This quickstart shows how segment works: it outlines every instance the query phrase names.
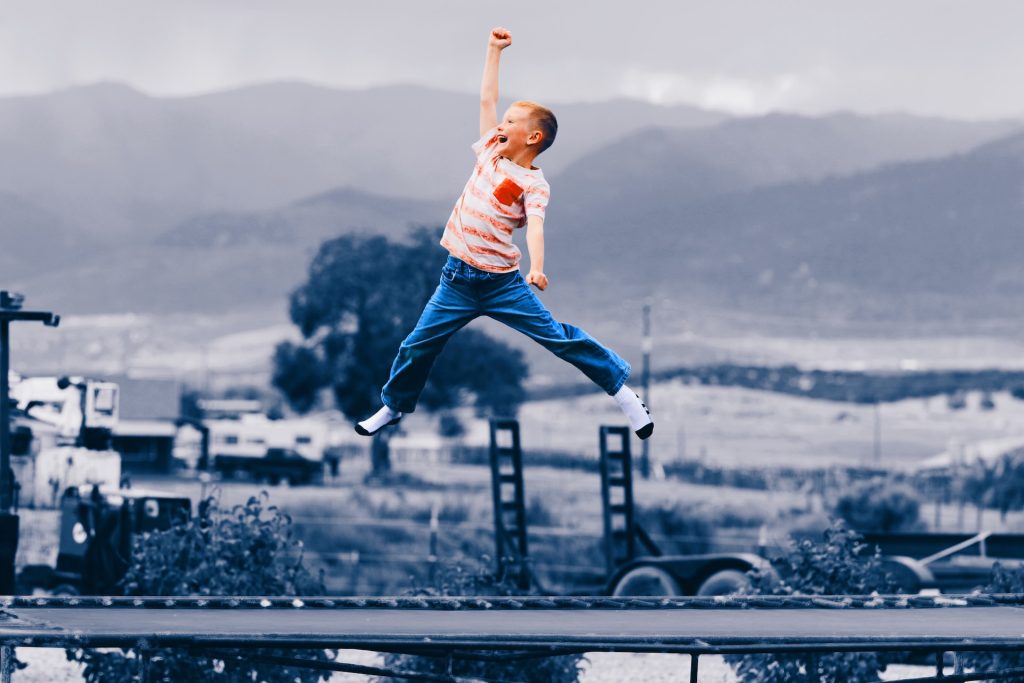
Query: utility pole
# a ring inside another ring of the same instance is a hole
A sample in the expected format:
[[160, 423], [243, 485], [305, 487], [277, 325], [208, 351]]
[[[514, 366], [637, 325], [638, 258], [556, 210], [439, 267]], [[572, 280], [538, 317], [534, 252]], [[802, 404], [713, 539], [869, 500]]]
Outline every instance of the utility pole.
[[[650, 370], [650, 357], [652, 346], [650, 323], [650, 317], [651, 307], [650, 300], [646, 300], [643, 307], [643, 326], [642, 349], [643, 353], [642, 380], [643, 401], [649, 409], [651, 405], [649, 392]], [[642, 447], [640, 468], [643, 479], [649, 479], [651, 475], [651, 465], [649, 439], [641, 441]]]
[[13, 493], [13, 481], [11, 463], [9, 378], [10, 366], [10, 323], [17, 321], [38, 321], [55, 328], [59, 323], [59, 317], [50, 312], [21, 310], [25, 296], [0, 290], [0, 595], [11, 595], [15, 592], [14, 565], [18, 542], [19, 518], [11, 512]]
[[874, 406], [874, 428], [873, 451], [873, 461], [875, 465], [881, 464], [881, 425], [880, 402], [876, 399]]

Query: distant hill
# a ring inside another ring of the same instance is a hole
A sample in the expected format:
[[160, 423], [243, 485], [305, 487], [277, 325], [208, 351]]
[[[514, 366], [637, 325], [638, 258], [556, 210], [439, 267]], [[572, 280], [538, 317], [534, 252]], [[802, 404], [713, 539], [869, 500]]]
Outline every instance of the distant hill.
[[286, 311], [286, 296], [304, 279], [310, 261], [322, 241], [348, 232], [371, 232], [402, 240], [414, 226], [441, 226], [452, 208], [448, 202], [400, 199], [345, 188], [310, 197], [272, 211], [226, 212], [197, 215], [159, 236], [152, 244], [109, 247], [62, 270], [37, 274], [28, 285], [34, 296], [61, 310], [80, 312], [186, 312], [205, 313], [244, 308], [271, 307]]
[[664, 193], [651, 202], [593, 205], [581, 209], [548, 232], [551, 258], [580, 279], [598, 270], [620, 269], [630, 274], [629, 285], [663, 292], [714, 291], [719, 301], [741, 309], [782, 312], [805, 316], [825, 314], [858, 319], [957, 319], [1024, 314], [1024, 273], [1018, 261], [1024, 250], [1024, 201], [1024, 134], [1017, 133], [967, 153], [937, 160], [895, 164], [855, 175], [777, 185], [685, 201]]
[[[0, 97], [0, 187], [50, 211], [70, 226], [99, 239], [144, 243], [196, 213], [265, 210], [335, 187], [344, 186], [391, 196], [434, 198], [456, 195], [468, 174], [469, 147], [478, 135], [478, 104], [474, 96], [412, 87], [391, 87], [357, 91], [337, 90], [284, 81], [183, 98], [153, 98], [122, 85], [106, 83], [37, 96]], [[558, 145], [544, 161], [555, 172], [582, 154], [641, 127], [705, 125], [722, 121], [724, 115], [683, 106], [663, 107], [628, 100], [565, 106], [558, 109], [563, 123]]]
[[87, 242], [68, 230], [56, 216], [14, 194], [0, 191], [0, 288], [13, 287], [19, 279], [32, 276], [42, 269], [51, 270], [63, 267], [89, 249]]
[[[1002, 315], [1015, 307], [1024, 284], [1014, 257], [1020, 253], [1022, 135], [1019, 122], [958, 122], [907, 116], [770, 116], [736, 119], [685, 107], [661, 107], [623, 100], [556, 107], [561, 123], [558, 142], [541, 160], [554, 189], [546, 234], [551, 288], [543, 298], [616, 335], [637, 298], [653, 294], [683, 310], [694, 306], [813, 320], [917, 320]], [[439, 226], [447, 217], [470, 168], [469, 145], [476, 133], [476, 101], [472, 96], [407, 87], [338, 91], [295, 83], [278, 83], [189, 98], [155, 99], [110, 83], [36, 97], [0, 99], [0, 230], [18, 230], [11, 247], [0, 251], [0, 268], [36, 298], [66, 312], [211, 312], [285, 306], [287, 293], [300, 282], [319, 243], [342, 232], [364, 231], [400, 237], [413, 225]]]
[[285, 244], [314, 249], [323, 241], [345, 232], [360, 231], [404, 239], [410, 227], [417, 225], [439, 226], [445, 223], [455, 202], [407, 199], [368, 193], [350, 188], [340, 188], [294, 202], [282, 208], [266, 211], [232, 212], [226, 211], [192, 216], [177, 226], [157, 237], [154, 244], [179, 247], [226, 247], [247, 244], [260, 245]]
[[670, 197], [679, 202], [762, 186], [851, 174], [895, 162], [940, 158], [969, 150], [981, 144], [1024, 128], [1024, 123], [1011, 121], [970, 123], [901, 115], [868, 117], [849, 114], [839, 114], [817, 118], [780, 114], [731, 120], [702, 129], [646, 128], [584, 155], [551, 181], [558, 206], [576, 207], [597, 202], [600, 206], [623, 203], [633, 206]]

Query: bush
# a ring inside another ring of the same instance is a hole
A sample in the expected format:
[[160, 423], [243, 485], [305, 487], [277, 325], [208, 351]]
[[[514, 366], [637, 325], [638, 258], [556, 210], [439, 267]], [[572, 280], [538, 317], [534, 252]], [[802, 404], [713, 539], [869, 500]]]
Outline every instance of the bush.
[[[304, 566], [301, 544], [292, 540], [291, 519], [275, 507], [266, 505], [266, 493], [230, 510], [221, 510], [213, 497], [201, 502], [196, 518], [165, 531], [139, 535], [134, 540], [131, 563], [123, 582], [125, 595], [170, 596], [266, 596], [323, 595], [322, 577], [313, 577]], [[306, 669], [259, 663], [231, 657], [190, 656], [182, 650], [151, 650], [150, 681], [174, 681], [197, 680], [236, 683], [258, 680], [270, 683], [314, 683], [329, 676]], [[84, 664], [83, 676], [86, 683], [135, 680], [139, 672], [138, 661], [131, 651], [111, 652], [78, 649], [67, 651], [68, 659]], [[230, 651], [242, 655], [251, 653], [329, 661], [325, 650], [260, 649]]]
[[833, 509], [833, 515], [844, 520], [851, 528], [864, 532], [881, 532], [912, 531], [921, 529], [924, 525], [920, 519], [920, 501], [914, 492], [906, 486], [894, 485], [879, 481], [857, 483], [852, 489], [840, 496]]
[[[882, 571], [879, 554], [869, 555], [858, 534], [845, 528], [842, 522], [835, 522], [825, 531], [823, 544], [810, 541], [792, 542], [787, 554], [771, 559], [773, 574], [755, 571], [751, 573], [750, 594], [787, 595], [870, 594], [874, 592], [893, 592], [894, 586], [890, 578]], [[828, 681], [836, 683], [856, 683], [879, 680], [878, 674], [886, 668], [887, 658], [880, 653], [849, 653], [815, 654], [806, 653], [788, 655], [734, 655], [726, 658], [742, 683], [788, 683], [792, 681]]]
[[714, 525], [697, 506], [679, 503], [674, 505], [663, 503], [659, 507], [651, 508], [641, 507], [636, 510], [636, 523], [650, 534], [667, 538], [656, 538], [660, 546], [664, 542], [665, 552], [683, 554], [697, 554], [710, 552], [712, 539], [714, 532]]
[[[536, 660], [518, 661], [477, 661], [399, 654], [386, 654], [384, 658], [385, 668], [395, 671], [448, 675], [460, 679], [467, 677], [473, 679], [523, 681], [527, 683], [576, 683], [580, 674], [584, 655], [571, 655], [548, 657]], [[513, 581], [499, 578], [481, 565], [476, 571], [468, 572], [460, 565], [443, 569], [434, 586], [415, 591], [414, 595], [427, 596], [466, 596], [470, 595], [503, 596], [522, 595], [523, 591], [519, 590]], [[508, 653], [501, 651], [483, 651], [484, 655], [501, 656]]]
[[[981, 652], [965, 653], [964, 661], [965, 667], [978, 671], [989, 671], [1024, 667], [1024, 652]], [[1024, 593], [1024, 568], [1020, 567], [1008, 568], [997, 563], [994, 567], [990, 581], [982, 590], [983, 594], [1002, 593], [1012, 593], [1019, 594]], [[1015, 683], [1024, 682], [1024, 676], [1016, 676], [1005, 680]]]

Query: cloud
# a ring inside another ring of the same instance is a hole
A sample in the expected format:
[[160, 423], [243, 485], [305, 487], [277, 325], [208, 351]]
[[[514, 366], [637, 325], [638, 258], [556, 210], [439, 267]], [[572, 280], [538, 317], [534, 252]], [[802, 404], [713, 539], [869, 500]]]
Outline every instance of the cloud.
[[641, 99], [660, 104], [687, 104], [742, 115], [756, 115], [771, 111], [804, 109], [820, 100], [822, 92], [828, 88], [832, 79], [830, 69], [819, 67], [798, 73], [784, 73], [764, 78], [754, 79], [718, 74], [699, 76], [679, 72], [653, 71], [635, 67], [621, 69], [618, 79], [617, 94], [627, 97]]

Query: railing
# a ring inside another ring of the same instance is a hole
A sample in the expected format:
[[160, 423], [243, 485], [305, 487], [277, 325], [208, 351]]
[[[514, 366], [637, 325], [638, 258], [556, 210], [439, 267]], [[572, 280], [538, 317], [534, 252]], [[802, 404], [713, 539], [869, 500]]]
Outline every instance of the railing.
[[[180, 648], [196, 654], [247, 658], [328, 671], [349, 671], [416, 680], [458, 681], [457, 676], [437, 676], [291, 657], [272, 657], [251, 648], [345, 648], [470, 660], [518, 660], [599, 651], [664, 652], [691, 655], [690, 681], [697, 681], [701, 654], [784, 654], [875, 651], [933, 653], [936, 666], [935, 677], [907, 679], [903, 682], [998, 680], [1021, 675], [1019, 668], [967, 673], [954, 656], [954, 674], [945, 676], [945, 652], [1024, 650], [1020, 617], [1024, 594], [970, 595], [952, 596], [810, 596], [720, 596], [712, 598], [502, 597], [421, 598], [225, 597], [182, 598], [152, 597], [0, 598], [0, 654], [8, 667], [15, 647], [123, 647], [137, 649], [142, 667], [157, 649]], [[246, 647], [244, 654], [222, 648]]]

